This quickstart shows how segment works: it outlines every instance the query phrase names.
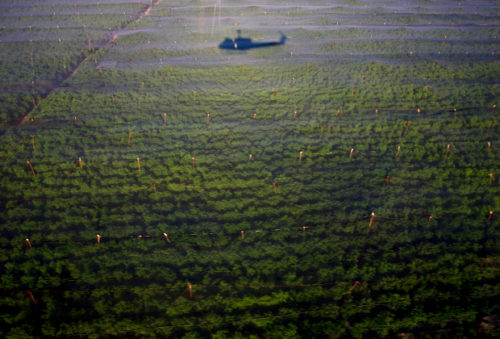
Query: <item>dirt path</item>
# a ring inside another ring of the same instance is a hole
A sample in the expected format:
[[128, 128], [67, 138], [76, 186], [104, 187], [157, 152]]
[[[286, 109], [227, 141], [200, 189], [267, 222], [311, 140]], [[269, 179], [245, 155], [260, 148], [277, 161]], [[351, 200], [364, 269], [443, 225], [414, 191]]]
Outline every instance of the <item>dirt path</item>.
[[[105, 42], [101, 47], [93, 49], [90, 53], [75, 66], [68, 75], [51, 88], [48, 93], [41, 97], [39, 102], [34, 104], [22, 118], [16, 123], [13, 124], [19, 126], [28, 120], [33, 111], [39, 106], [40, 102], [46, 99], [50, 95], [54, 92], [60, 89], [62, 84], [77, 73], [83, 63], [87, 61], [91, 57], [98, 51], [110, 45], [114, 41], [118, 38], [118, 34], [113, 33]], [[131, 23], [135, 23], [142, 19], [145, 16], [149, 15], [151, 8], [159, 4], [162, 0], [156, 0], [150, 5], [137, 15], [135, 19], [128, 22], [120, 29], [123, 29]]]

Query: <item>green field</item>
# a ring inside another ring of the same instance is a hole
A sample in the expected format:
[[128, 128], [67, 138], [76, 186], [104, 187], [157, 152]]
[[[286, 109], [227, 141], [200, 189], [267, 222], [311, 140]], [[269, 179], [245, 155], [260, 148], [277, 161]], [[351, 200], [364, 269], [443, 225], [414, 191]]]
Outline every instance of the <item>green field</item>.
[[[10, 337], [329, 338], [488, 338], [500, 336], [500, 327], [490, 320], [500, 315], [500, 105], [500, 5], [494, 1], [421, 0], [404, 3], [389, 0], [299, 1], [156, 1], [82, 0], [69, 2], [16, 0], [0, 3], [0, 337]], [[226, 51], [216, 47], [226, 37], [235, 37], [238, 29], [256, 41], [277, 41], [281, 31], [288, 37], [286, 45], [242, 51]]]

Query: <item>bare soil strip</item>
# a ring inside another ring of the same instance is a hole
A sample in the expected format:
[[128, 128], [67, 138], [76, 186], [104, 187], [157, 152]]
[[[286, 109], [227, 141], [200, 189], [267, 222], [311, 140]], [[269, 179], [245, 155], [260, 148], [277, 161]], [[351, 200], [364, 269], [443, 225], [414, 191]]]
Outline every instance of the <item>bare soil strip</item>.
[[[19, 126], [28, 120], [33, 111], [37, 108], [41, 101], [45, 99], [54, 92], [60, 89], [62, 84], [77, 73], [82, 64], [86, 61], [99, 50], [105, 48], [119, 37], [117, 34], [113, 33], [100, 48], [96, 48], [91, 51], [90, 54], [80, 61], [71, 71], [68, 76], [63, 79], [57, 84], [52, 87], [44, 96], [42, 96], [38, 102], [33, 102], [33, 105], [28, 111], [16, 124], [15, 120], [13, 124]], [[149, 15], [150, 11], [152, 7], [158, 5], [162, 0], [156, 0], [150, 5], [137, 15], [135, 19], [130, 21], [126, 23], [124, 28], [131, 23], [135, 23], [142, 19], [145, 16]]]

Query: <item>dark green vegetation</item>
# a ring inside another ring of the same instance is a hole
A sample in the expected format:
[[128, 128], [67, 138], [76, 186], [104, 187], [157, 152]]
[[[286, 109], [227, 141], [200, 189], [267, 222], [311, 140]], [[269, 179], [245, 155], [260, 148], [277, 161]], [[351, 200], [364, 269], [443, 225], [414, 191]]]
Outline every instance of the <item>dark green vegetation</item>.
[[[500, 314], [500, 270], [499, 109], [499, 8], [491, 2], [416, 2], [415, 7], [402, 8], [388, 1], [373, 7], [362, 1], [344, 1], [337, 6], [305, 7], [299, 2], [276, 2], [274, 6], [242, 6], [236, 1], [224, 3], [220, 20], [213, 2], [155, 3], [148, 16], [134, 21], [151, 3], [96, 4], [21, 6], [29, 1], [15, 1], [16, 6], [5, 10], [0, 48], [1, 95], [0, 180], [1, 184], [0, 245], [0, 332], [2, 336], [175, 337], [399, 337], [490, 337], [499, 332], [480, 325], [484, 316]], [[290, 38], [285, 46], [239, 53], [222, 52], [214, 47], [226, 36], [234, 36], [236, 24], [257, 41], [274, 39], [279, 28]], [[30, 34], [47, 37], [29, 43]], [[58, 32], [70, 42], [54, 40]], [[96, 47], [87, 48], [90, 34]], [[17, 35], [18, 42], [4, 42]]]

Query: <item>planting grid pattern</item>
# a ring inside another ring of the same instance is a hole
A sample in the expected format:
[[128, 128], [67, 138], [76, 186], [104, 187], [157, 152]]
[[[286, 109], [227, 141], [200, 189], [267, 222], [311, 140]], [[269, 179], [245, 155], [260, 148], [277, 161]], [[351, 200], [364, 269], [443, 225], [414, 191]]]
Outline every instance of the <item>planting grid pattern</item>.
[[[473, 337], [499, 334], [481, 323], [483, 317], [500, 313], [499, 178], [499, 66], [500, 6], [493, 1], [373, 1], [235, 1], [41, 1], [0, 1], [0, 185], [1, 189], [0, 240], [0, 332], [2, 336], [175, 337], [398, 337], [401, 333], [424, 337]], [[237, 28], [256, 41], [278, 41], [280, 31], [288, 37], [285, 45], [245, 51], [223, 51], [216, 46], [226, 37], [235, 37]]]

